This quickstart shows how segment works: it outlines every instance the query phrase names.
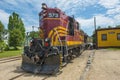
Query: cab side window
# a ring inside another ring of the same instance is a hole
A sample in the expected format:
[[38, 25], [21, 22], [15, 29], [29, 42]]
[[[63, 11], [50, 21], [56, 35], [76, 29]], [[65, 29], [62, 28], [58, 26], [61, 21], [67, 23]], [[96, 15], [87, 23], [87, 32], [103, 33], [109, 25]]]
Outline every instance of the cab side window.
[[69, 26], [68, 24], [69, 35], [75, 36], [74, 35], [74, 18], [70, 17], [69, 17]]

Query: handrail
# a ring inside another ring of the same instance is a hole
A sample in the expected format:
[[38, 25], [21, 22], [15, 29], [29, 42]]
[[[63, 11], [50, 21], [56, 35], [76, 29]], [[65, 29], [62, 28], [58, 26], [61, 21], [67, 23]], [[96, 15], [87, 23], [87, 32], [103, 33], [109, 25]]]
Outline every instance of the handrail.
[[[67, 34], [66, 36], [66, 40], [65, 38], [66, 46], [66, 52], [68, 56], [68, 52], [67, 48], [68, 50], [67, 41]], [[68, 21], [66, 28], [66, 33], [67, 31], [69, 22]]]
[[63, 46], [62, 42], [58, 33], [56, 29], [53, 30], [57, 33], [59, 41], [61, 45], [62, 46]]

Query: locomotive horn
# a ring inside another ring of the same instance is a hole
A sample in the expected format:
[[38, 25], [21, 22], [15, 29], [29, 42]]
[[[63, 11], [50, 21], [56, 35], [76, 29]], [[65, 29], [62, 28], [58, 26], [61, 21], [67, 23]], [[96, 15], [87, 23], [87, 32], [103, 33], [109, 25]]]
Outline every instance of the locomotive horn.
[[48, 6], [44, 3], [42, 3], [42, 9], [46, 9], [47, 7]]

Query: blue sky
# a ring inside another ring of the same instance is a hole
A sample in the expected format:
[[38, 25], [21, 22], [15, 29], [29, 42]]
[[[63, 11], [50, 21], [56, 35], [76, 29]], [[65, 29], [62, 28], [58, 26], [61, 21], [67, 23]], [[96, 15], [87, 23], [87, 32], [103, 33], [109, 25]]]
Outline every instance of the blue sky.
[[81, 29], [83, 29], [88, 35], [92, 35], [94, 28], [94, 15], [96, 18], [97, 26], [106, 27], [110, 25], [111, 26], [115, 26], [120, 24], [120, 0], [0, 0], [0, 19], [7, 29], [8, 20], [10, 15], [14, 12], [18, 13], [24, 22], [26, 30], [26, 31], [30, 31], [32, 30], [32, 26], [34, 26], [38, 27], [39, 25], [38, 14], [41, 10], [41, 5], [42, 3], [46, 3], [48, 6], [49, 7], [57, 7], [61, 9], [63, 11], [68, 15], [70, 16], [74, 15], [76, 19], [81, 25]]

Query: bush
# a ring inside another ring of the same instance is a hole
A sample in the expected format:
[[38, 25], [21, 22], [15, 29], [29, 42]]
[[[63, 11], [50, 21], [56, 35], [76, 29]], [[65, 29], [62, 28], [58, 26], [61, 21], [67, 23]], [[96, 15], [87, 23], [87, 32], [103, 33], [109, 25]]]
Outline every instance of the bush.
[[4, 41], [0, 41], [0, 52], [3, 52], [6, 46], [5, 42]]
[[9, 46], [7, 45], [6, 45], [4, 50], [6, 51], [10, 50]]

